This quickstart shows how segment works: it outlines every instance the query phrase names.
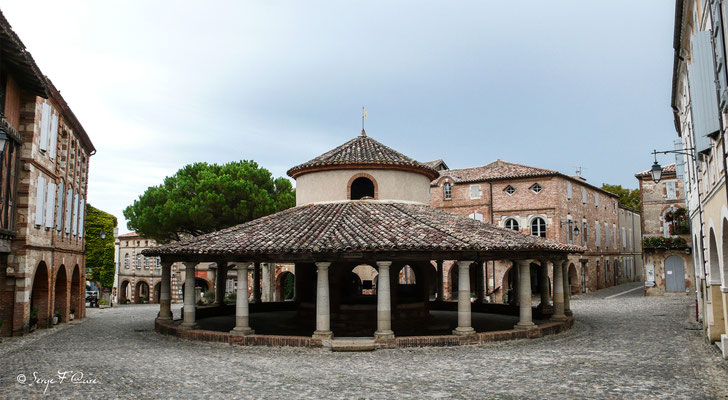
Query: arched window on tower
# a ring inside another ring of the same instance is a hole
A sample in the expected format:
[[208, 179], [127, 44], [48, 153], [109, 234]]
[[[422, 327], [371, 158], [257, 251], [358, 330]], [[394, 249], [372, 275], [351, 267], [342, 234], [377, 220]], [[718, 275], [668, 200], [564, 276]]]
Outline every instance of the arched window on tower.
[[504, 225], [506, 228], [518, 231], [520, 228], [518, 223], [514, 218], [510, 218], [506, 220]]
[[354, 180], [351, 185], [350, 200], [357, 200], [367, 198], [375, 198], [375, 190], [374, 183], [369, 179], [365, 177], [359, 177]]

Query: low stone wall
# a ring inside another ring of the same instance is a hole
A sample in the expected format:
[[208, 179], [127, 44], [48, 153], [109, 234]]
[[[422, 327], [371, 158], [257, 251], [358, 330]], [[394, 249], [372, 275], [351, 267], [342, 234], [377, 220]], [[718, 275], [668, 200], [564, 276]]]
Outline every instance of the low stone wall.
[[[397, 337], [393, 340], [375, 344], [377, 348], [437, 347], [467, 345], [472, 345], [484, 343], [520, 339], [529, 339], [538, 338], [548, 335], [560, 333], [569, 329], [573, 326], [574, 317], [569, 317], [563, 322], [549, 322], [537, 325], [534, 329], [526, 330], [508, 330], [476, 333], [468, 336], [445, 335], [435, 336], [409, 336]], [[236, 336], [229, 333], [195, 329], [180, 329], [178, 325], [182, 320], [170, 321], [163, 321], [155, 320], [155, 330], [159, 333], [178, 337], [184, 339], [211, 342], [226, 343], [245, 346], [285, 346], [319, 348], [323, 346], [321, 340], [302, 336], [261, 335]]]

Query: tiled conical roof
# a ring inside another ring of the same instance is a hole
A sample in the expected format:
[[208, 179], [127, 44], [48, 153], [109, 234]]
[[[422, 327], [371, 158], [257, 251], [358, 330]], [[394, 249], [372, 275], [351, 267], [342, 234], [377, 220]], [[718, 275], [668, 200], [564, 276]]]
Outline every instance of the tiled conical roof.
[[307, 205], [293, 208], [226, 229], [143, 251], [146, 256], [176, 256], [180, 258], [191, 257], [268, 258], [280, 261], [295, 257], [314, 257], [322, 255], [339, 255], [355, 252], [375, 254], [381, 252], [406, 254], [414, 252], [441, 252], [452, 253], [465, 252], [476, 252], [484, 258], [490, 255], [507, 253], [514, 257], [524, 253], [538, 253], [543, 256], [564, 256], [569, 253], [583, 253], [585, 248], [528, 235], [423, 205], [392, 202], [350, 201]]
[[356, 168], [391, 168], [413, 170], [426, 175], [432, 180], [438, 176], [438, 172], [431, 167], [417, 161], [363, 134], [309, 161], [289, 169], [286, 174], [294, 178], [304, 173], [325, 169], [334, 169], [338, 167], [349, 169]]

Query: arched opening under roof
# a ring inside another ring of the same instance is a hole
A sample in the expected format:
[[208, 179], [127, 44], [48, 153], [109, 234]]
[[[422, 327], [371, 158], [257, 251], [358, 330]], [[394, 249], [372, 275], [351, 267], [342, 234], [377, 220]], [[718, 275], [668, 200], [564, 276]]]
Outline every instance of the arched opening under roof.
[[350, 194], [350, 200], [357, 200], [369, 198], [375, 199], [375, 186], [372, 180], [366, 177], [358, 177], [351, 183]]

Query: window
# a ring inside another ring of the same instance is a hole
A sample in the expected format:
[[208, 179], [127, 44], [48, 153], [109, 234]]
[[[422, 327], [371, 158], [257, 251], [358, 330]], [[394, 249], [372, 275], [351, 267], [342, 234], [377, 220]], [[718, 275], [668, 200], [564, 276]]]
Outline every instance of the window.
[[444, 200], [451, 200], [452, 198], [452, 187], [450, 183], [448, 182], [446, 182], [443, 187], [444, 196]]
[[537, 183], [536, 183], [530, 187], [531, 191], [537, 194], [541, 192], [543, 188], [542, 187], [542, 186]]
[[371, 199], [375, 198], [375, 187], [373, 181], [365, 177], [358, 177], [351, 183], [350, 194], [350, 200], [357, 200], [371, 198]]
[[612, 200], [613, 212], [615, 212], [616, 214], [617, 208], [617, 202], [616, 200]]
[[567, 200], [571, 200], [573, 195], [572, 190], [572, 184], [569, 182], [567, 182], [567, 187], [566, 185], [567, 193]]
[[531, 225], [531, 233], [533, 236], [546, 237], [546, 224], [543, 218], [537, 217], [532, 220]]
[[518, 223], [514, 218], [510, 218], [506, 220], [504, 224], [505, 228], [512, 229], [512, 230], [519, 231], [520, 228]]
[[44, 216], [46, 196], [47, 180], [43, 176], [39, 176], [37, 180], [35, 212], [35, 225], [39, 228], [44, 222]]
[[604, 223], [605, 244], [605, 248], [608, 249], [609, 249], [610, 245], [610, 235], [609, 226], [607, 222]]
[[505, 189], [504, 191], [509, 195], [513, 195], [516, 191], [517, 190], [510, 185], [508, 185]]
[[587, 202], [587, 193], [586, 188], [583, 188], [581, 189], [582, 193], [582, 204], [586, 204]]
[[476, 211], [476, 212], [473, 213], [469, 215], [469, 219], [470, 218], [477, 221], [483, 221], [483, 214], [481, 214]]
[[143, 260], [144, 265], [144, 269], [149, 269], [149, 258], [147, 257], [143, 257], [144, 261]]
[[613, 241], [613, 245], [615, 249], [618, 249], [619, 245], [618, 238], [618, 230], [615, 223], [614, 225], [613, 223], [612, 227]]
[[597, 193], [594, 194], [595, 200], [595, 207], [598, 207], [599, 205], [599, 194]]
[[627, 245], [627, 239], [626, 228], [622, 227], [621, 231], [622, 239], [622, 248], [625, 249], [626, 249]]
[[125, 255], [124, 265], [128, 270], [129, 266], [129, 254], [128, 253], [126, 254]]
[[572, 244], [573, 244], [573, 220], [571, 219], [567, 219], [566, 228], [567, 230], [566, 235], [567, 243]]
[[136, 257], [136, 267], [137, 269], [141, 269], [142, 265], [141, 256], [141, 254], [137, 254]]
[[588, 223], [584, 220], [582, 223], [582, 245], [584, 246], [588, 246]]
[[473, 199], [477, 199], [481, 198], [480, 185], [471, 185], [470, 188], [470, 198]]
[[598, 221], [596, 221], [595, 224], [595, 231], [596, 247], [599, 248], [601, 247], [601, 236], [600, 225]]
[[155, 267], [158, 269], [161, 268], [161, 257], [156, 257], [155, 263]]
[[677, 198], [676, 191], [676, 183], [675, 179], [670, 181], [666, 181], [665, 183], [666, 187], [666, 193], [667, 199], [675, 199]]

